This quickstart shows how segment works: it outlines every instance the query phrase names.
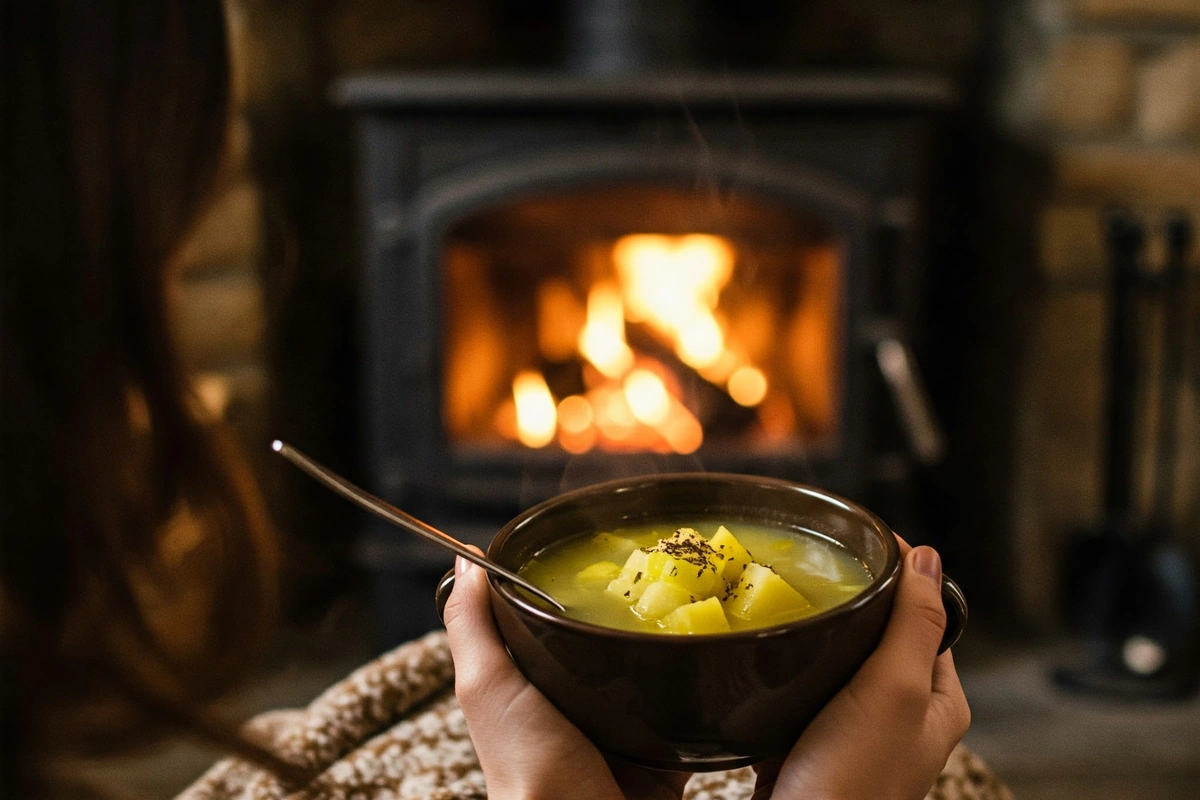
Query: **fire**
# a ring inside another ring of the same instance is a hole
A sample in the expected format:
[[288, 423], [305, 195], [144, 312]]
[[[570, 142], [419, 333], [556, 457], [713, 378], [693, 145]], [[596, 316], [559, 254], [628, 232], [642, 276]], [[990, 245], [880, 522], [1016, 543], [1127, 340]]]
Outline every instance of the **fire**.
[[557, 425], [557, 409], [553, 397], [543, 376], [533, 371], [521, 371], [513, 380], [513, 395], [516, 406], [517, 429], [518, 437], [522, 444], [532, 448], [544, 447], [553, 441]]
[[600, 431], [610, 443], [622, 443], [627, 442], [634, 437], [638, 429], [638, 422], [628, 404], [622, 391], [609, 384], [591, 392], [592, 401], [596, 406], [598, 420], [597, 424]]
[[671, 341], [679, 358], [690, 366], [700, 369], [714, 364], [724, 352], [725, 336], [714, 314], [720, 294], [733, 274], [734, 252], [728, 241], [720, 237], [704, 234], [677, 236], [636, 234], [623, 237], [615, 243], [612, 254], [631, 322], [646, 322]]
[[595, 417], [592, 406], [584, 397], [577, 395], [571, 395], [561, 401], [558, 406], [558, 418], [560, 427], [564, 433], [574, 435], [583, 434], [592, 427]]
[[669, 390], [662, 378], [650, 369], [639, 368], [630, 372], [623, 382], [607, 381], [583, 394], [569, 395], [556, 403], [543, 375], [533, 371], [522, 371], [513, 382], [513, 398], [502, 407], [496, 422], [502, 432], [529, 447], [542, 448], [556, 439], [566, 452], [582, 453], [597, 447], [607, 451], [651, 450], [665, 452], [690, 453], [698, 449], [704, 439], [700, 422]]
[[587, 305], [587, 321], [579, 337], [579, 352], [605, 376], [613, 379], [620, 378], [633, 364], [633, 355], [625, 339], [625, 320], [621, 295], [618, 289], [610, 283], [601, 283], [593, 287], [589, 293]]
[[677, 344], [677, 354], [683, 362], [697, 369], [705, 369], [718, 363], [725, 351], [724, 333], [713, 316], [698, 313], [686, 321], [676, 332]]
[[678, 453], [689, 454], [696, 451], [703, 442], [703, 430], [698, 420], [681, 405], [676, 405], [677, 412], [669, 421], [663, 431], [664, 436], [671, 449]]
[[651, 427], [656, 427], [665, 422], [671, 410], [670, 396], [662, 380], [654, 373], [646, 369], [637, 369], [630, 373], [624, 381], [624, 394], [626, 402], [634, 417], [640, 422]]
[[733, 276], [735, 253], [729, 240], [709, 234], [679, 235], [635, 234], [619, 238], [610, 249], [616, 280], [601, 280], [589, 287], [585, 310], [566, 281], [552, 280], [540, 286], [537, 300], [539, 352], [553, 363], [564, 363], [577, 355], [595, 368], [583, 392], [556, 400], [541, 372], [524, 370], [514, 379], [510, 413], [496, 421], [503, 433], [529, 447], [543, 447], [556, 440], [567, 452], [647, 450], [682, 453], [695, 452], [704, 441], [703, 425], [683, 401], [675, 375], [664, 361], [634, 350], [627, 338], [627, 323], [645, 326], [638, 329], [658, 340], [681, 362], [742, 406], [754, 407], [764, 402], [770, 390], [764, 372], [746, 360], [745, 353], [730, 337], [717, 310], [721, 294]]
[[721, 237], [704, 234], [673, 236], [650, 234], [634, 234], [620, 238], [613, 246], [613, 260], [630, 308], [630, 321], [650, 323], [669, 331], [677, 329], [697, 313], [709, 313], [716, 308], [719, 295], [732, 276], [734, 260], [733, 247]]
[[759, 405], [766, 396], [768, 388], [766, 377], [759, 369], [749, 366], [742, 366], [735, 371], [728, 380], [727, 389], [732, 399], [743, 406], [750, 407]]
[[740, 368], [748, 365], [730, 347], [727, 334], [716, 314], [721, 293], [732, 278], [735, 259], [733, 246], [724, 238], [707, 234], [672, 236], [652, 234], [635, 234], [621, 237], [613, 246], [612, 254], [627, 309], [626, 315], [630, 322], [644, 322], [670, 343], [679, 359], [715, 384], [722, 385]]
[[559, 402], [558, 407], [559, 444], [568, 452], [577, 454], [586, 452], [595, 446], [598, 435], [595, 424], [596, 415], [593, 406], [585, 397], [578, 395], [570, 395]]

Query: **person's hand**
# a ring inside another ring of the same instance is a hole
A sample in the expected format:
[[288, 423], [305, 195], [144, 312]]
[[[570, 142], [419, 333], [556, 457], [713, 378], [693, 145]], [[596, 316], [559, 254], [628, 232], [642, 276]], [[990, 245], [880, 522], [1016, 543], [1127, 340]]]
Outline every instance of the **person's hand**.
[[941, 565], [937, 552], [927, 546], [911, 549], [901, 540], [903, 565], [892, 613], [880, 645], [855, 675], [810, 724], [786, 758], [756, 766], [757, 782], [753, 800], [800, 800], [813, 797], [825, 800], [923, 800], [970, 723], [970, 712], [949, 651], [936, 656], [946, 621], [940, 593]]
[[503, 645], [493, 619], [486, 576], [482, 569], [460, 558], [456, 562], [456, 580], [443, 614], [455, 666], [455, 690], [485, 777], [489, 800], [524, 800], [535, 798], [606, 800], [680, 800], [687, 774], [656, 772], [621, 763], [608, 763], [593, 744], [548, 701], [518, 670]]

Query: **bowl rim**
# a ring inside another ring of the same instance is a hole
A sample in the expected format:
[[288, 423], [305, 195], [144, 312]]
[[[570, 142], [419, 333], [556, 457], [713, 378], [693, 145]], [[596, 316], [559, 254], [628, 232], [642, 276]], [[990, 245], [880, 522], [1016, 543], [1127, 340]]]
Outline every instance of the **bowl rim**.
[[787, 635], [800, 628], [807, 628], [854, 612], [871, 602], [898, 580], [901, 564], [900, 552], [895, 532], [877, 515], [860, 505], [828, 491], [809, 485], [773, 477], [721, 472], [675, 472], [626, 477], [590, 485], [557, 495], [531, 507], [510, 520], [493, 538], [488, 547], [487, 557], [494, 560], [507, 541], [522, 527], [546, 512], [584, 497], [611, 492], [626, 492], [644, 488], [649, 484], [681, 482], [748, 484], [801, 493], [840, 507], [856, 516], [883, 535], [886, 554], [883, 568], [864, 589], [850, 600], [813, 615], [772, 626], [717, 633], [674, 635], [618, 629], [577, 620], [553, 609], [539, 605], [517, 592], [515, 586], [490, 572], [487, 577], [493, 593], [520, 611], [555, 626], [603, 638], [681, 646], [707, 641], [759, 640]]

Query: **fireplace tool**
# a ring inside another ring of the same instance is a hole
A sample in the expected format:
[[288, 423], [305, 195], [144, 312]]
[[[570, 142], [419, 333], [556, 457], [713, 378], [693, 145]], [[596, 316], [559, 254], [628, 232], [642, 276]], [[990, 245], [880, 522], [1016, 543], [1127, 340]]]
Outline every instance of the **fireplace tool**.
[[[1189, 219], [1175, 214], [1167, 223], [1168, 259], [1160, 277], [1147, 277], [1138, 268], [1145, 238], [1142, 225], [1123, 209], [1109, 214], [1107, 232], [1112, 269], [1109, 343], [1106, 454], [1104, 486], [1105, 516], [1101, 529], [1082, 533], [1067, 550], [1063, 587], [1066, 615], [1082, 634], [1088, 647], [1082, 665], [1056, 670], [1055, 681], [1064, 688], [1101, 694], [1134, 697], [1184, 697], [1200, 685], [1200, 628], [1197, 611], [1198, 591], [1195, 564], [1179, 540], [1172, 513], [1176, 469], [1178, 393], [1184, 366], [1187, 256], [1193, 236]], [[1152, 519], [1146, 524], [1135, 519], [1132, 497], [1135, 414], [1138, 368], [1137, 310], [1145, 295], [1157, 296], [1162, 310], [1161, 368], [1157, 396], [1159, 414]]]

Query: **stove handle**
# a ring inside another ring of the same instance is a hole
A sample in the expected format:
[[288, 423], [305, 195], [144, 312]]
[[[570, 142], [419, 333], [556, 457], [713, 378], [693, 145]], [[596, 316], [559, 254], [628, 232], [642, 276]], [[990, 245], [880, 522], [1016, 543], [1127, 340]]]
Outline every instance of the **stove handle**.
[[946, 449], [945, 436], [934, 414], [924, 386], [921, 381], [914, 356], [906, 344], [894, 337], [884, 337], [875, 344], [876, 361], [890, 392], [913, 454], [919, 462], [925, 465], [934, 465], [942, 460]]

